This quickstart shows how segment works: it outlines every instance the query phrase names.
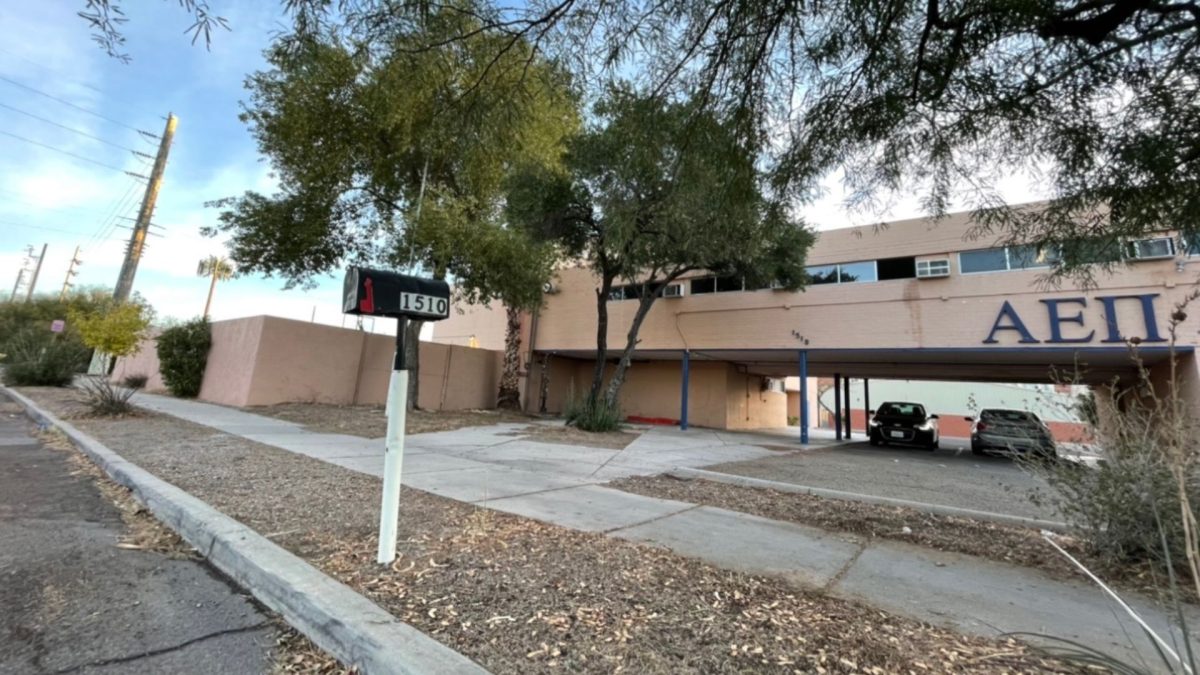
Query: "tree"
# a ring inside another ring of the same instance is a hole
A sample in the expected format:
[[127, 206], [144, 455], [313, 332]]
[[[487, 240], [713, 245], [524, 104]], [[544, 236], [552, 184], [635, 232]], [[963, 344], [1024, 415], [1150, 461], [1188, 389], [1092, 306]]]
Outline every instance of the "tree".
[[[766, 192], [756, 148], [741, 141], [734, 122], [700, 111], [697, 103], [673, 103], [620, 86], [612, 88], [594, 110], [595, 124], [572, 142], [564, 171], [532, 170], [514, 178], [508, 205], [513, 220], [546, 239], [556, 241], [568, 256], [583, 256], [598, 277], [596, 359], [588, 401], [614, 409], [646, 315], [669, 284], [690, 272], [703, 270], [742, 277], [757, 287], [772, 282], [793, 290], [805, 283], [804, 260], [813, 237], [803, 225], [790, 217], [782, 201]], [[621, 353], [606, 389], [604, 383], [608, 349], [608, 303], [618, 292], [639, 301]], [[632, 284], [618, 290], [618, 279]]]
[[203, 318], [209, 318], [211, 304], [217, 282], [232, 279], [236, 273], [235, 268], [228, 258], [222, 256], [210, 255], [198, 263], [197, 276], [207, 276], [211, 277], [210, 285], [203, 314]]
[[85, 345], [102, 353], [114, 357], [128, 356], [136, 351], [152, 320], [152, 316], [145, 305], [134, 302], [115, 302], [96, 313], [71, 312], [69, 319], [79, 333]]
[[[123, 62], [129, 62], [131, 57], [123, 51], [125, 40], [121, 28], [128, 20], [119, 0], [84, 0], [84, 9], [76, 14], [88, 23], [93, 32], [93, 40], [111, 57]], [[211, 34], [214, 28], [229, 30], [229, 25], [225, 18], [213, 14], [206, 0], [178, 0], [179, 8], [190, 15], [194, 22], [184, 31], [191, 34], [193, 45], [203, 36], [206, 47], [211, 43]]]
[[[568, 78], [519, 40], [485, 34], [432, 47], [443, 37], [460, 36], [478, 24], [468, 3], [462, 2], [408, 15], [399, 11], [367, 32], [332, 29], [300, 39], [281, 39], [267, 54], [272, 69], [252, 75], [246, 83], [252, 95], [243, 116], [280, 177], [281, 192], [271, 197], [252, 192], [225, 202], [218, 229], [232, 233], [230, 256], [242, 271], [281, 275], [289, 285], [308, 283], [314, 275], [328, 273], [345, 262], [376, 262], [455, 280], [456, 287], [475, 302], [503, 299], [501, 277], [486, 268], [498, 260], [482, 245], [502, 229], [503, 183], [514, 165], [555, 165], [561, 161], [563, 139], [579, 125]], [[408, 362], [416, 365], [420, 322], [411, 321], [408, 336]], [[416, 404], [418, 377], [410, 378], [409, 404]]]
[[[1011, 243], [1035, 243], [1060, 253], [1057, 271], [1085, 275], [1095, 261], [1119, 261], [1130, 254], [1122, 242], [1170, 228], [1182, 230], [1190, 244], [1200, 238], [1200, 51], [1200, 12], [1189, 2], [1106, 0], [955, 0], [838, 0], [822, 3], [665, 0], [646, 6], [626, 0], [540, 0], [504, 10], [497, 4], [481, 14], [490, 31], [525, 38], [571, 64], [578, 75], [632, 74], [653, 91], [682, 93], [752, 122], [742, 129], [751, 137], [768, 133], [778, 140], [776, 182], [807, 198], [832, 171], [841, 172], [854, 204], [864, 205], [895, 191], [918, 192], [933, 216], [955, 207], [956, 197], [975, 209], [979, 234], [999, 232]], [[1025, 173], [1049, 190], [1050, 203], [1039, 209], [1007, 209], [996, 189], [1001, 178]], [[338, 6], [344, 20], [368, 24], [393, 4], [379, 0], [350, 0]], [[317, 0], [291, 0], [298, 31], [319, 23], [326, 4]]]

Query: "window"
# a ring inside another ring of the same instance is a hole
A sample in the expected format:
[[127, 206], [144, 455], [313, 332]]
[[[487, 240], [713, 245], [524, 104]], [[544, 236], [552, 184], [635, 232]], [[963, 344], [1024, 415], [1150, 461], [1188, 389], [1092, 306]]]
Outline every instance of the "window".
[[876, 261], [877, 275], [880, 281], [888, 280], [913, 278], [917, 276], [916, 269], [917, 264], [914, 257], [901, 257], [895, 258], [883, 259]]
[[838, 283], [838, 273], [836, 265], [822, 265], [824, 266], [807, 267], [806, 271], [809, 277], [809, 283], [815, 285], [821, 284]]
[[1000, 248], [959, 252], [959, 270], [964, 274], [997, 271], [1004, 271], [1008, 269], [1006, 249]]
[[846, 283], [876, 281], [877, 279], [876, 266], [874, 261], [839, 264], [839, 283]]
[[925, 418], [925, 411], [922, 405], [912, 403], [885, 403], [877, 410], [877, 415], [884, 416], [895, 416]]
[[1122, 259], [1119, 242], [1113, 240], [1079, 239], [1064, 243], [1059, 249], [1055, 261], [1062, 260], [1074, 265], [1117, 262]]
[[716, 292], [723, 292], [739, 291], [743, 290], [743, 281], [740, 277], [732, 276], [716, 277]]
[[1159, 237], [1128, 242], [1128, 254], [1131, 259], [1146, 259], [1167, 258], [1175, 256], [1175, 240], [1170, 237]]
[[1009, 269], [1019, 269], [1042, 268], [1051, 267], [1053, 256], [1047, 251], [1033, 245], [1023, 245], [1021, 246], [1011, 246], [1006, 248], [1008, 259]]
[[716, 291], [716, 279], [713, 277], [700, 278], [692, 279], [690, 283], [690, 289], [691, 295], [713, 293]]
[[959, 252], [960, 272], [966, 274], [984, 272], [1042, 268], [1049, 267], [1058, 259], [1051, 251], [1030, 245], [1023, 245]]

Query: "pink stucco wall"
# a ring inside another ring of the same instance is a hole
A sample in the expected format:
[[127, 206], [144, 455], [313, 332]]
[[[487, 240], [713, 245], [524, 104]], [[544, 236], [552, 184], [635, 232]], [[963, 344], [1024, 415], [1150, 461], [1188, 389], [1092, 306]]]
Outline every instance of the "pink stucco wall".
[[[212, 323], [213, 341], [199, 399], [238, 407], [304, 401], [337, 404], [384, 404], [394, 351], [394, 337], [268, 316], [258, 316]], [[496, 351], [422, 342], [420, 352], [420, 407], [429, 410], [487, 408], [494, 407], [501, 365], [501, 354]], [[149, 390], [163, 389], [154, 340], [146, 340], [136, 355], [118, 360], [115, 377], [140, 372], [151, 376]]]
[[159, 361], [156, 350], [156, 333], [152, 335], [141, 342], [137, 352], [128, 357], [119, 358], [115, 365], [112, 377], [113, 381], [120, 382], [127, 376], [138, 375], [145, 375], [149, 378], [146, 385], [145, 390], [149, 392], [160, 392], [166, 389], [161, 377]]

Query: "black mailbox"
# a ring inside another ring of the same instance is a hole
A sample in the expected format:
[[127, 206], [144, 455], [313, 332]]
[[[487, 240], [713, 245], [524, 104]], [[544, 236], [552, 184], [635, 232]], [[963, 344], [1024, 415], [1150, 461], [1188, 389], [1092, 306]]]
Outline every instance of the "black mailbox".
[[399, 274], [394, 272], [357, 267], [349, 267], [344, 282], [344, 300], [343, 311], [348, 314], [404, 318], [434, 321], [449, 318], [450, 290], [447, 282]]

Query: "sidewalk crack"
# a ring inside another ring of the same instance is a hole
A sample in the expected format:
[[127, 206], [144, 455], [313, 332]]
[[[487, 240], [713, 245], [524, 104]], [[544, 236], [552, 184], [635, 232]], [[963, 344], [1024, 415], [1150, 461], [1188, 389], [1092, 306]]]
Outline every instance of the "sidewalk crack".
[[829, 592], [838, 584], [839, 584], [857, 562], [861, 556], [869, 546], [870, 542], [864, 539], [858, 542], [860, 547], [849, 560], [847, 560], [834, 576], [829, 579], [821, 588], [822, 591]]
[[52, 675], [64, 675], [88, 668], [97, 668], [111, 665], [131, 662], [180, 650], [198, 643], [222, 636], [253, 631], [271, 625], [273, 620], [267, 619], [252, 625], [219, 631], [193, 638], [172, 646], [161, 648], [127, 656], [110, 658], [81, 664], [60, 670], [54, 671]]

